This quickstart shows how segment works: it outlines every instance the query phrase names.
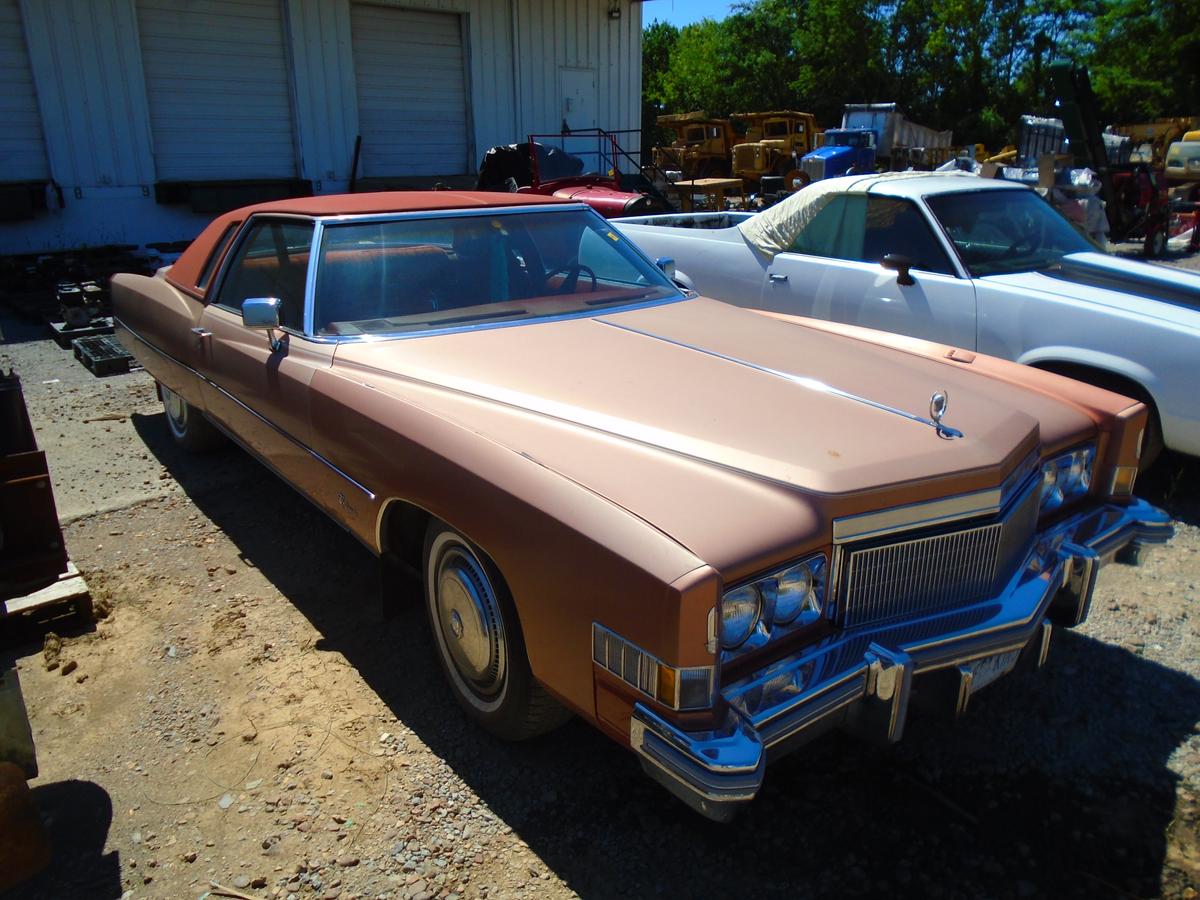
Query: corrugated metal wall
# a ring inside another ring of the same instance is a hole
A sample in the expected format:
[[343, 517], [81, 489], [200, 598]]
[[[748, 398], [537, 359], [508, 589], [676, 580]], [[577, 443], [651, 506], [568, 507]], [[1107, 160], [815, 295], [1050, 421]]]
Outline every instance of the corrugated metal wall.
[[[174, 99], [158, 90], [155, 66], [170, 76], [170, 59], [155, 59], [154, 34], [139, 35], [138, 0], [0, 0], [0, 68], [20, 55], [12, 40], [23, 31], [37, 108], [30, 106], [29, 86], [18, 66], [0, 74], [16, 80], [0, 86], [0, 116], [13, 135], [40, 113], [45, 162], [38, 167], [36, 142], [29, 138], [11, 151], [30, 166], [12, 170], [55, 180], [63, 192], [48, 192], [50, 209], [30, 222], [0, 225], [0, 253], [38, 251], [109, 242], [137, 243], [193, 237], [205, 220], [186, 208], [156, 204], [153, 188], [172, 168], [155, 164], [152, 120], [162, 133], [166, 113]], [[642, 3], [620, 0], [621, 18], [609, 19], [610, 0], [364, 0], [379, 5], [459, 14], [464, 36], [470, 122], [465, 138], [476, 163], [488, 146], [523, 139], [528, 132], [556, 132], [565, 114], [562, 93], [563, 69], [596, 71], [596, 123], [613, 131], [639, 127]], [[292, 170], [313, 182], [316, 193], [345, 190], [359, 119], [349, 0], [271, 0], [279, 5], [291, 115]], [[197, 142], [215, 163], [223, 146], [230, 160], [252, 137], [221, 140], [220, 125], [192, 108], [183, 110], [180, 123], [194, 119]], [[214, 0], [145, 0], [169, 14], [213, 5]], [[202, 174], [214, 178], [246, 177], [235, 166], [217, 164]], [[228, 98], [229, 104], [247, 104], [256, 86], [251, 82]], [[473, 169], [467, 160], [438, 175]], [[177, 149], [188, 150], [181, 128]], [[288, 157], [281, 144], [272, 156]]]
[[[597, 124], [611, 131], [640, 128], [642, 3], [621, 0], [622, 16], [615, 20], [608, 18], [609, 0], [370, 0], [379, 5], [462, 14], [466, 35], [474, 152], [479, 159], [489, 146], [521, 140], [531, 132], [557, 132], [564, 116], [560, 79], [561, 68], [593, 69], [597, 72], [598, 94]], [[341, 181], [347, 180], [355, 136], [359, 133], [348, 0], [286, 0], [292, 39], [302, 162], [305, 177]]]
[[1, 0], [0, 5], [0, 122], [4, 123], [0, 135], [0, 179], [11, 181], [45, 179], [49, 173], [43, 137], [43, 130], [17, 0]]
[[175, 0], [137, 0], [138, 30], [151, 123], [157, 180], [287, 178], [297, 176], [291, 82], [280, 0], [192, 0], [182, 6]]
[[620, 20], [608, 19], [608, 0], [513, 0], [517, 8], [517, 54], [522, 63], [518, 80], [521, 117], [534, 131], [557, 132], [566, 111], [562, 108], [560, 73], [561, 68], [592, 69], [597, 72], [598, 90], [597, 125], [611, 131], [640, 128], [641, 60], [641, 3], [624, 4]]
[[153, 183], [154, 177], [144, 83], [139, 55], [133, 0], [20, 0], [52, 177], [64, 186], [138, 186]]
[[461, 14], [404, 9], [354, 2], [350, 9], [361, 140], [361, 173], [367, 177], [403, 175], [435, 175], [469, 170], [474, 166], [472, 150], [473, 124], [469, 121], [464, 28]]

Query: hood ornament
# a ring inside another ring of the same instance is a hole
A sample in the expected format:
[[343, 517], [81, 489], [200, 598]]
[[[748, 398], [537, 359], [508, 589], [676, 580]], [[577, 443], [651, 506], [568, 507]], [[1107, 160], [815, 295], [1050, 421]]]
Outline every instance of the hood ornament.
[[935, 428], [939, 436], [946, 439], [961, 438], [963, 433], [949, 426], [943, 425], [942, 420], [948, 409], [948, 391], [935, 391], [931, 397], [929, 407], [929, 412], [931, 423]]

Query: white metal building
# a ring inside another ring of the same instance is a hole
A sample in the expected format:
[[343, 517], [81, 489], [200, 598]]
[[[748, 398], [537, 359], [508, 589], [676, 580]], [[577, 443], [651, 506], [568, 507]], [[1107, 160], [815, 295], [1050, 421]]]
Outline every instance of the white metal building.
[[366, 185], [423, 186], [439, 178], [473, 175], [486, 148], [540, 132], [558, 132], [564, 120], [572, 128], [637, 129], [640, 125], [642, 3], [631, 0], [0, 0], [0, 255], [112, 244], [141, 244], [192, 238], [216, 210], [268, 197], [347, 190], [356, 138], [362, 136], [357, 178]]

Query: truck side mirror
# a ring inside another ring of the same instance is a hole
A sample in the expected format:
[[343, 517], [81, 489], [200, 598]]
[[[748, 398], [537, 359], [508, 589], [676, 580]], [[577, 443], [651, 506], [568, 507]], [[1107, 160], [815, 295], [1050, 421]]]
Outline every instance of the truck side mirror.
[[910, 286], [916, 283], [910, 272], [912, 264], [910, 259], [903, 254], [889, 253], [881, 260], [881, 265], [884, 269], [897, 271], [897, 284], [904, 286]]

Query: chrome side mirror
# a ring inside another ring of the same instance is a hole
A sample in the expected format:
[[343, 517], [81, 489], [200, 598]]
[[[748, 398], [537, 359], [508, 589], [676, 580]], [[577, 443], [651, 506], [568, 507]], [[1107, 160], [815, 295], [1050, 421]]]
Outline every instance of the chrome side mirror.
[[670, 257], [659, 257], [654, 260], [656, 266], [665, 273], [669, 279], [674, 279], [676, 272], [676, 264], [674, 259]]
[[282, 346], [282, 340], [276, 336], [275, 332], [280, 326], [280, 319], [279, 312], [282, 301], [278, 298], [272, 297], [246, 298], [242, 304], [242, 318], [243, 324], [246, 328], [258, 330], [266, 330], [271, 351], [278, 351]]

